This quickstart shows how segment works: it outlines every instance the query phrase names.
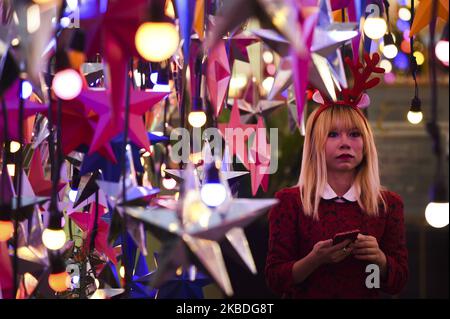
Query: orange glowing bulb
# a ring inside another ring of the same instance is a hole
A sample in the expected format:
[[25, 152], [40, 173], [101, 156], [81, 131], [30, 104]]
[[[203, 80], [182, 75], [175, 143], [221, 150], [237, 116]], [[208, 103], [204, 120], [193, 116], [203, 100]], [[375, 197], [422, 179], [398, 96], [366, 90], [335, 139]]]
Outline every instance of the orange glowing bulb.
[[0, 242], [9, 240], [12, 236], [14, 232], [14, 226], [12, 222], [10, 221], [4, 221], [0, 220]]
[[48, 279], [49, 286], [56, 292], [62, 292], [66, 291], [69, 287], [70, 283], [70, 275], [65, 271], [63, 271], [63, 272], [55, 274], [51, 273]]

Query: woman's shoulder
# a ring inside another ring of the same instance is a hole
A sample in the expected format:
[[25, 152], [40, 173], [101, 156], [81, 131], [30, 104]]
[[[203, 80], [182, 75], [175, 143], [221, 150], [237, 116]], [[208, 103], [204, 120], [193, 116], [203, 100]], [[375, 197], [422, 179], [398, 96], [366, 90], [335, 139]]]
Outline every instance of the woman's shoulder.
[[299, 200], [300, 195], [300, 191], [299, 186], [291, 186], [293, 187], [288, 187], [280, 189], [280, 190], [275, 193], [275, 197], [281, 200], [291, 198], [298, 198]]
[[389, 190], [387, 189], [385, 189], [381, 191], [381, 193], [384, 199], [390, 204], [402, 204], [403, 206], [403, 200], [401, 196], [397, 193]]

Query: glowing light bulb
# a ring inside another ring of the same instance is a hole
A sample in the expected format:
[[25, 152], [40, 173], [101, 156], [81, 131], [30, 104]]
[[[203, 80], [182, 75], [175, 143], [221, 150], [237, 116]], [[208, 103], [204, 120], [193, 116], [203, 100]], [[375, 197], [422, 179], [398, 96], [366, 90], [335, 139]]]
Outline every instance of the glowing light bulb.
[[6, 241], [10, 239], [12, 236], [14, 232], [14, 226], [12, 222], [8, 220], [9, 221], [6, 221], [0, 220], [0, 242]]
[[268, 64], [272, 63], [274, 59], [274, 57], [272, 53], [273, 52], [268, 51], [264, 51], [262, 56], [265, 63]]
[[207, 183], [202, 186], [200, 193], [200, 196], [203, 202], [208, 206], [212, 207], [216, 207], [220, 205], [225, 201], [227, 196], [227, 192], [225, 186], [219, 183]]
[[119, 274], [121, 278], [124, 278], [125, 276], [125, 270], [124, 266], [121, 266], [119, 270]]
[[377, 17], [370, 17], [365, 20], [363, 28], [364, 32], [367, 36], [368, 37], [374, 40], [376, 40], [382, 38], [386, 32], [387, 28], [387, 26], [386, 22], [383, 18]]
[[28, 99], [31, 95], [33, 91], [33, 88], [30, 82], [28, 81], [23, 81], [22, 84], [21, 95], [22, 99]]
[[423, 118], [423, 116], [422, 112], [417, 112], [409, 111], [407, 115], [407, 117], [408, 121], [412, 124], [417, 124], [421, 122]]
[[174, 189], [176, 187], [177, 183], [175, 179], [171, 178], [164, 178], [162, 181], [162, 183], [165, 189], [170, 190]]
[[273, 86], [274, 82], [274, 77], [267, 77], [267, 78], [263, 80], [262, 85], [266, 93], [270, 92]]
[[68, 195], [69, 199], [73, 204], [76, 201], [77, 195], [78, 190], [70, 189]]
[[80, 74], [76, 71], [72, 69], [64, 69], [64, 70], [57, 72], [54, 77], [52, 83], [52, 88], [56, 96], [64, 100], [71, 100], [79, 95], [82, 89], [82, 80]]
[[171, 57], [177, 49], [180, 41], [178, 32], [174, 24], [167, 22], [145, 22], [138, 29], [135, 36], [135, 43], [138, 53], [144, 58], [149, 61], [156, 62], [160, 62]]
[[48, 282], [50, 287], [56, 292], [63, 292], [67, 290], [70, 286], [71, 278], [69, 274], [65, 271], [62, 271], [64, 272], [53, 274], [53, 273], [49, 275]]
[[202, 111], [193, 111], [189, 113], [188, 118], [189, 123], [194, 127], [198, 128], [203, 126], [206, 122], [206, 114]]
[[435, 51], [436, 57], [443, 63], [448, 66], [449, 64], [449, 44], [448, 40], [441, 40], [436, 44]]
[[12, 177], [16, 176], [15, 175], [15, 164], [7, 164], [7, 166], [8, 174]]
[[66, 235], [63, 229], [56, 229], [58, 230], [46, 228], [43, 232], [42, 235], [42, 239], [43, 243], [48, 249], [53, 250], [57, 250], [63, 247], [66, 241]]
[[385, 59], [384, 59], [380, 61], [380, 67], [384, 69], [385, 69], [385, 73], [390, 73], [392, 70], [392, 65], [390, 61]]
[[437, 228], [441, 228], [447, 226], [449, 223], [449, 203], [447, 203], [430, 202], [427, 206], [425, 212], [426, 221], [433, 227]]
[[398, 14], [399, 18], [405, 21], [409, 21], [411, 18], [411, 11], [407, 8], [403, 7], [399, 9]]
[[10, 151], [11, 153], [15, 153], [20, 149], [21, 145], [16, 141], [11, 141], [10, 146]]
[[416, 61], [418, 65], [422, 65], [425, 61], [425, 56], [423, 55], [424, 54], [418, 51], [415, 51], [413, 54], [413, 55], [416, 59]]

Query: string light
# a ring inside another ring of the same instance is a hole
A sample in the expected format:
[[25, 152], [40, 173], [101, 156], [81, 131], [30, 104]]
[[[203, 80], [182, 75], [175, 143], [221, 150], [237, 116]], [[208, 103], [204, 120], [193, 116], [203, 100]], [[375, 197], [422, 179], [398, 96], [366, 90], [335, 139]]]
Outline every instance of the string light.
[[384, 36], [387, 30], [387, 26], [386, 22], [383, 18], [379, 17], [369, 17], [365, 20], [364, 24], [363, 29], [366, 36], [374, 40], [378, 40]]

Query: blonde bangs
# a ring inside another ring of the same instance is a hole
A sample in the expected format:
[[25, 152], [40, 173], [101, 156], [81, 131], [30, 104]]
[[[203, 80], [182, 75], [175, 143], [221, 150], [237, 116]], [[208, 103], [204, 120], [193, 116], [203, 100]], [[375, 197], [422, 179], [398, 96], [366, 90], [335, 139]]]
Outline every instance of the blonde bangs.
[[320, 199], [327, 181], [327, 174], [325, 154], [325, 146], [329, 132], [338, 127], [342, 127], [346, 130], [357, 129], [362, 135], [364, 147], [363, 155], [363, 159], [357, 170], [354, 184], [359, 198], [358, 202], [363, 211], [370, 215], [378, 215], [378, 204], [380, 200], [385, 205], [384, 199], [381, 195], [382, 186], [380, 184], [378, 166], [378, 158], [372, 132], [365, 119], [353, 109], [347, 106], [335, 105], [326, 109], [319, 115], [313, 124], [313, 120], [315, 116], [316, 110], [310, 115], [306, 124], [306, 130], [301, 169], [298, 185], [301, 190], [300, 194], [305, 214], [312, 215], [314, 219], [318, 219], [318, 210]]

